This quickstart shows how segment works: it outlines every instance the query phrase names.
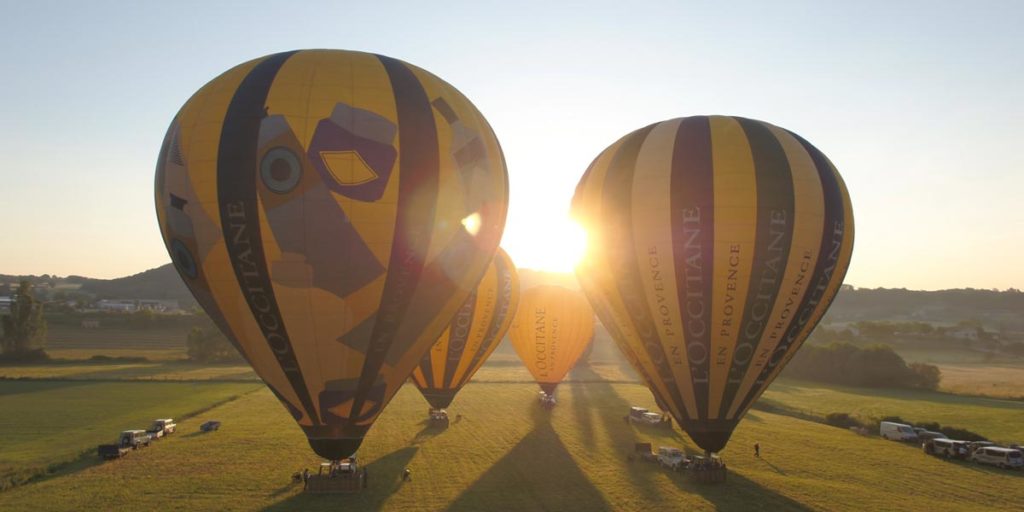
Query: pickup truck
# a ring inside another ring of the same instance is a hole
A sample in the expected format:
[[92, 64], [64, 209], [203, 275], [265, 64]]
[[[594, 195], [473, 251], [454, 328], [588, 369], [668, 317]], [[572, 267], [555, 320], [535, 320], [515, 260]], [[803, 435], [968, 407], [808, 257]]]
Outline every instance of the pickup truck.
[[117, 443], [109, 444], [99, 445], [97, 451], [100, 457], [107, 459], [119, 458], [125, 455], [130, 450], [136, 449], [149, 446], [151, 439], [150, 435], [146, 431], [140, 430], [127, 430], [120, 433]]
[[648, 411], [648, 409], [634, 406], [630, 408], [629, 414], [626, 418], [629, 422], [646, 425], [661, 425], [663, 422], [662, 415]]
[[660, 447], [657, 455], [657, 459], [660, 465], [663, 467], [678, 471], [683, 467], [685, 458], [683, 453], [680, 449], [673, 447]]
[[176, 429], [176, 425], [173, 419], [168, 418], [166, 419], [155, 419], [153, 424], [147, 431], [154, 440], [174, 433]]

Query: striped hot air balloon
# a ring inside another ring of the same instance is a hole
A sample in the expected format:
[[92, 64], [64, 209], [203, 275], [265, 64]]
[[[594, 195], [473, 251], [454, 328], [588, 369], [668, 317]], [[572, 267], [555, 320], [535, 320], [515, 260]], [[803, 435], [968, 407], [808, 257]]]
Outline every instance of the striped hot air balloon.
[[823, 315], [839, 289], [851, 258], [854, 231], [851, 201], [838, 171], [820, 151], [797, 135], [767, 123], [738, 117], [697, 116], [656, 123], [626, 135], [600, 154], [580, 181], [573, 202], [573, 215], [587, 228], [590, 251], [576, 271], [583, 287], [600, 318], [654, 394], [701, 448], [713, 452], [723, 449], [737, 423], [794, 354]]
[[498, 141], [480, 113], [460, 92], [434, 75], [399, 60], [375, 54], [333, 50], [309, 50], [275, 54], [241, 64], [209, 82], [186, 103], [172, 121], [159, 156], [156, 175], [156, 208], [163, 237], [175, 266], [197, 300], [295, 418], [317, 453], [333, 461], [353, 454], [363, 436], [484, 275], [502, 233], [507, 207], [507, 173]]
[[519, 300], [519, 283], [514, 264], [505, 251], [499, 248], [487, 272], [475, 291], [468, 297], [432, 348], [423, 358], [412, 374], [412, 380], [433, 409], [443, 409], [449, 406], [457, 393], [472, 377], [501, 342], [511, 323]]
[[527, 368], [545, 393], [552, 395], [556, 387], [573, 367], [594, 337], [594, 313], [587, 300], [580, 292], [553, 285], [539, 285], [523, 291], [509, 334], [512, 345]]

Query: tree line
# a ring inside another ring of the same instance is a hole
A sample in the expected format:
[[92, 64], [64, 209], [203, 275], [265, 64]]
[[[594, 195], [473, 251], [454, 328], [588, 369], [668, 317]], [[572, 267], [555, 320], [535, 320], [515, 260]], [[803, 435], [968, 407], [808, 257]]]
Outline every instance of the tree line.
[[27, 280], [22, 280], [13, 295], [10, 305], [10, 312], [2, 317], [0, 324], [2, 331], [0, 335], [0, 360], [7, 362], [24, 362], [45, 360], [49, 358], [44, 350], [47, 331], [47, 325], [43, 315], [44, 305], [34, 297], [32, 286]]
[[908, 363], [888, 345], [878, 344], [861, 347], [846, 342], [835, 342], [825, 346], [805, 344], [796, 354], [785, 370], [785, 374], [790, 377], [834, 384], [864, 387], [910, 388], [936, 390], [941, 379], [941, 372], [937, 366], [921, 363]]

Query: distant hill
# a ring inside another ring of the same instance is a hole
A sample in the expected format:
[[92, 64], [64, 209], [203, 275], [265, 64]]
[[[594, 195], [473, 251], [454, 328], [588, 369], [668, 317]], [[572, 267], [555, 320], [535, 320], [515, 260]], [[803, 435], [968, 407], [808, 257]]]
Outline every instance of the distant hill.
[[856, 289], [846, 286], [839, 292], [826, 318], [826, 322], [849, 322], [867, 320], [917, 321], [939, 323], [955, 323], [962, 320], [979, 320], [991, 328], [1024, 331], [1024, 293], [1014, 289], [1003, 291], [972, 289], [956, 289], [936, 291], [918, 291], [902, 289]]
[[[953, 324], [962, 320], [979, 320], [991, 329], [1024, 332], [1024, 293], [1014, 289], [1003, 291], [975, 289], [958, 289], [935, 291], [920, 291], [901, 289], [868, 289], [843, 286], [825, 319], [825, 323], [847, 323], [865, 320], [878, 321], [916, 321]], [[4, 294], [21, 279], [28, 279], [39, 288], [40, 293], [47, 296], [60, 289], [73, 290], [93, 296], [98, 299], [110, 298], [127, 299], [163, 299], [178, 300], [182, 306], [187, 307], [196, 303], [170, 263], [135, 275], [109, 280], [75, 276], [60, 277], [51, 275], [33, 276], [0, 275], [0, 295]], [[530, 269], [519, 269], [522, 290], [545, 283], [573, 289], [580, 289], [574, 274], [547, 272]]]
[[82, 278], [80, 292], [91, 294], [100, 299], [143, 299], [176, 300], [183, 306], [189, 305], [195, 302], [191, 294], [171, 264], [165, 265], [130, 276], [107, 280]]

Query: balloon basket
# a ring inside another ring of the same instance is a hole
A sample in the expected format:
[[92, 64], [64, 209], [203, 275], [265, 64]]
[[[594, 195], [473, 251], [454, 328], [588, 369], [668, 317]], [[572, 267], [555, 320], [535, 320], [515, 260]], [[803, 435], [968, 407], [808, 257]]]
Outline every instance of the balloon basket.
[[699, 484], [714, 484], [725, 483], [727, 480], [727, 468], [723, 466], [721, 467], [717, 467], [702, 469], [695, 469], [691, 471], [691, 480]]
[[304, 476], [304, 492], [316, 494], [351, 493], [359, 492], [367, 487], [367, 471], [358, 467], [354, 458], [340, 461], [325, 462], [321, 464], [318, 473]]
[[706, 452], [704, 457], [696, 457], [689, 467], [689, 475], [691, 480], [699, 484], [717, 484], [727, 482], [727, 466], [720, 458], [708, 452]]
[[553, 393], [551, 394], [544, 391], [540, 391], [538, 396], [538, 400], [541, 407], [547, 410], [553, 409], [557, 403], [557, 401]]
[[447, 428], [450, 423], [449, 417], [445, 409], [436, 409], [430, 408], [428, 419], [430, 427], [439, 428]]

